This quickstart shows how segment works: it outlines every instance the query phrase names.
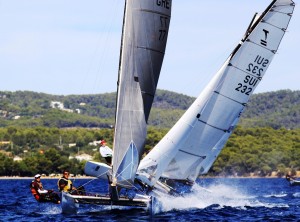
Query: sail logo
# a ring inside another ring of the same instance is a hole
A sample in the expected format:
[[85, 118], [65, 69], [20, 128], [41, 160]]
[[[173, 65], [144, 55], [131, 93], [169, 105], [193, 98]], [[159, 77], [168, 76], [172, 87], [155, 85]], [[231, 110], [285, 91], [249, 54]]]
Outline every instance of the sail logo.
[[266, 47], [267, 47], [267, 39], [269, 32], [268, 30], [264, 29], [263, 28], [264, 35], [264, 39], [261, 39], [261, 40], [260, 44]]
[[170, 9], [171, 4], [170, 1], [172, 0], [157, 0], [156, 3], [158, 6], [168, 9]]

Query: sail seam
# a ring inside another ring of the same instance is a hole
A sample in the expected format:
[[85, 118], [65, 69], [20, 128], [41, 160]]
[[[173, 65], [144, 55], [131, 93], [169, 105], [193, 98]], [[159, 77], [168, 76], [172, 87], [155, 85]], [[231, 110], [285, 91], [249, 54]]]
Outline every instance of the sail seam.
[[171, 16], [167, 14], [160, 12], [152, 10], [141, 9], [140, 11], [151, 13], [162, 15], [167, 17], [170, 18]]
[[145, 91], [141, 91], [143, 95], [144, 94], [150, 96], [154, 98], [154, 95]]
[[205, 157], [207, 156], [202, 156], [198, 155], [185, 151], [181, 149], [178, 150], [180, 151], [187, 154], [194, 156], [199, 157], [203, 159], [207, 158]]
[[141, 49], [148, 50], [160, 53], [161, 54], [166, 54], [164, 52], [150, 48], [146, 47], [137, 46], [137, 48]]
[[206, 125], [210, 126], [211, 127], [224, 132], [229, 132], [229, 130], [220, 128], [215, 126], [211, 125], [208, 123], [200, 119], [197, 120], [205, 124]]
[[276, 54], [277, 50], [278, 49], [274, 50], [264, 47], [257, 43], [252, 41], [249, 39], [245, 40], [247, 41], [258, 46], [271, 52], [274, 54]]
[[287, 15], [289, 16], [289, 13], [281, 12], [274, 9], [270, 12], [273, 12]]
[[295, 5], [294, 1], [293, 3], [287, 4], [282, 4], [274, 5], [273, 8], [280, 7], [294, 6], [295, 6]]
[[243, 70], [236, 66], [235, 66], [231, 63], [228, 65], [239, 70], [247, 74], [252, 76], [253, 77], [258, 79], [259, 80], [263, 79], [261, 78], [263, 77], [259, 77], [255, 75], [254, 75], [251, 73], [249, 73]]
[[281, 28], [271, 23], [264, 21], [263, 20], [264, 23], [276, 28], [277, 29], [281, 30], [281, 31], [285, 32], [285, 28]]
[[217, 91], [214, 91], [214, 93], [218, 94], [232, 101], [242, 105], [242, 106], [246, 106], [246, 103], [242, 103], [229, 97], [224, 95]]

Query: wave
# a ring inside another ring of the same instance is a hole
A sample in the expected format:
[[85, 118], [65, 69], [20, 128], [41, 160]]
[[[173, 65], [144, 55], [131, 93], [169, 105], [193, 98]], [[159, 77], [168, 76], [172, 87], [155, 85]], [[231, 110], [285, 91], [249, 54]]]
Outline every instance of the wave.
[[300, 197], [300, 192], [297, 192], [293, 194], [293, 197]]
[[289, 194], [283, 193], [279, 193], [281, 194], [273, 194], [265, 195], [262, 197], [269, 198], [280, 198], [285, 197]]
[[[162, 205], [161, 210], [164, 212], [174, 210], [202, 209], [212, 207], [217, 210], [225, 207], [229, 207], [241, 209], [245, 210], [249, 208], [260, 207], [273, 208], [278, 207], [280, 208], [289, 206], [287, 204], [283, 204], [263, 202], [256, 196], [250, 195], [241, 190], [236, 187], [232, 187], [227, 185], [212, 185], [209, 187], [202, 187], [196, 184], [192, 188], [192, 192], [180, 197], [172, 197], [165, 195], [161, 195], [159, 199]], [[284, 196], [287, 194], [276, 194], [275, 197]]]

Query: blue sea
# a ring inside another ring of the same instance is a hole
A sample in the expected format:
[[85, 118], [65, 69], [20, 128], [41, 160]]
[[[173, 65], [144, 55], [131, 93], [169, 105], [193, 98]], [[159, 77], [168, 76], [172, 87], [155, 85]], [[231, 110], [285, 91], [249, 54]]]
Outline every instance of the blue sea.
[[[60, 205], [49, 203], [39, 203], [35, 201], [29, 189], [30, 179], [4, 179], [0, 180], [0, 221], [105, 221], [214, 221], [300, 221], [300, 186], [296, 187], [290, 187], [286, 179], [276, 178], [205, 178], [198, 181], [192, 188], [192, 192], [183, 197], [161, 198], [162, 208], [152, 216], [147, 211], [125, 208], [117, 209], [105, 208], [97, 206], [85, 205], [80, 208], [77, 214], [67, 215], [63, 214]], [[99, 180], [76, 179], [72, 182], [78, 186], [84, 184], [86, 189], [92, 191], [102, 190], [107, 184]], [[56, 179], [42, 179], [45, 188], [56, 190]]]

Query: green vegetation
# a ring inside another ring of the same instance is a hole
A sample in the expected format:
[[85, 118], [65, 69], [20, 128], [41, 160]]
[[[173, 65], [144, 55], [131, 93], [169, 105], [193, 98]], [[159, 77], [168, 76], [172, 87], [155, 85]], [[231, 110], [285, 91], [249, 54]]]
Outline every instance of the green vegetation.
[[[0, 128], [0, 137], [2, 141], [12, 141], [12, 143], [0, 145], [0, 176], [8, 175], [31, 176], [37, 173], [43, 173], [47, 174], [56, 173], [60, 173], [64, 169], [68, 169], [75, 174], [83, 174], [83, 169], [85, 162], [80, 162], [74, 158], [69, 160], [69, 156], [74, 156], [78, 154], [85, 153], [93, 156], [95, 161], [106, 162], [100, 157], [97, 146], [88, 145], [90, 142], [104, 138], [108, 141], [108, 145], [112, 147], [113, 129], [63, 129], [39, 127], [33, 128], [25, 128], [9, 127], [7, 128]], [[288, 171], [295, 171], [300, 169], [300, 129], [288, 130], [283, 128], [278, 130], [270, 128], [245, 128], [237, 127], [227, 144], [214, 164], [209, 174], [216, 176], [226, 176], [231, 175], [244, 176], [248, 176], [252, 173], [259, 176], [268, 176], [275, 170], [280, 177]], [[146, 154], [166, 133], [168, 129], [159, 129], [150, 127], [146, 143]], [[19, 161], [13, 161], [12, 157], [18, 156], [24, 160]], [[72, 143], [76, 143], [75, 147], [68, 147]]]
[[[80, 95], [58, 96], [26, 91], [0, 92], [0, 176], [8, 175], [31, 176], [37, 173], [58, 173], [67, 168], [74, 174], [83, 174], [83, 169], [85, 162], [81, 162], [75, 158], [68, 159], [82, 153], [91, 155], [95, 161], [104, 161], [99, 154], [97, 146], [89, 145], [91, 141], [98, 141], [103, 138], [108, 141], [109, 146], [112, 147], [114, 117], [115, 113], [115, 93], [110, 93], [98, 95]], [[281, 90], [276, 92], [258, 94], [254, 95], [246, 108], [236, 129], [210, 171], [209, 175], [229, 175], [248, 176], [252, 174], [260, 176], [267, 176], [276, 171], [279, 177], [286, 172], [300, 170], [300, 91]], [[158, 90], [149, 119], [149, 127], [145, 153], [149, 152], [174, 124], [195, 99], [187, 96], [163, 90]], [[17, 162], [12, 159], [17, 156], [23, 159]], [[53, 101], [60, 103], [53, 105]], [[63, 103], [63, 107], [58, 106]]]
[[228, 141], [225, 147], [211, 169], [210, 173], [214, 175], [228, 175], [249, 176], [251, 172], [258, 176], [270, 176], [273, 171], [277, 172], [278, 177], [285, 174], [289, 171], [293, 171], [300, 170], [300, 129], [290, 130], [282, 128], [277, 130], [270, 128], [246, 128], [237, 127]]
[[282, 127], [290, 129], [300, 128], [300, 91], [280, 90], [280, 91], [264, 93], [260, 94], [256, 94], [251, 98], [250, 102], [245, 111], [242, 115], [241, 121], [239, 125], [246, 127], [263, 127], [267, 126], [275, 129], [279, 129]]
[[[114, 124], [115, 106], [115, 93], [111, 93], [92, 95], [79, 95], [59, 96], [27, 91], [8, 92], [0, 91], [0, 127], [16, 126], [21, 127], [35, 127], [39, 126], [63, 128], [66, 127], [93, 127], [110, 128]], [[289, 129], [300, 128], [300, 91], [280, 90], [282, 91], [258, 94], [253, 95], [241, 118], [239, 125], [245, 127], [270, 127], [276, 129], [283, 127]], [[158, 90], [154, 100], [153, 108], [150, 115], [148, 125], [163, 128], [171, 128], [190, 105], [191, 105], [195, 98], [180, 94], [163, 90]], [[61, 102], [64, 106], [64, 110], [50, 107], [52, 101]], [[73, 111], [73, 114], [65, 110]]]
[[[47, 174], [56, 173], [61, 173], [64, 169], [68, 169], [75, 174], [83, 174], [83, 168], [85, 162], [81, 162], [75, 158], [76, 155], [85, 153], [93, 156], [93, 159], [97, 161], [104, 161], [99, 154], [97, 146], [90, 145], [89, 143], [95, 141], [105, 138], [109, 144], [112, 144], [112, 136], [113, 130], [109, 129], [104, 129], [100, 130], [94, 129], [64, 129], [40, 127], [30, 128], [9, 127], [7, 128], [0, 128], [0, 140], [2, 141], [0, 145], [0, 176], [8, 175], [31, 176], [37, 173], [43, 173]], [[17, 156], [23, 159], [15, 162], [12, 158]], [[73, 157], [72, 160], [68, 157]]]

